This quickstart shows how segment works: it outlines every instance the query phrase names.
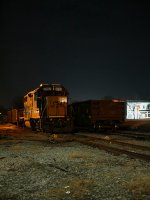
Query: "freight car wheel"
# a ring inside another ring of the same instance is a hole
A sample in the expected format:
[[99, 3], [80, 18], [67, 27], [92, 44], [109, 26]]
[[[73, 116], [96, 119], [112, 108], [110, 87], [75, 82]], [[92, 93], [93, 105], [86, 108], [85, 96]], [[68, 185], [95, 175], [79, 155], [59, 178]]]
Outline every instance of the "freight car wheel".
[[30, 120], [30, 124], [32, 131], [36, 131], [36, 125], [35, 120], [31, 118]]
[[112, 124], [112, 131], [114, 132], [119, 129], [120, 123], [119, 121], [113, 121]]
[[101, 122], [96, 122], [94, 125], [94, 129], [96, 133], [99, 133], [103, 131]]
[[31, 126], [32, 131], [36, 131], [36, 129], [34, 125]]
[[42, 131], [41, 124], [40, 120], [38, 119], [37, 121], [36, 119], [35, 126], [36, 131]]
[[27, 127], [25, 126], [25, 122], [24, 119], [20, 119], [18, 123], [19, 126], [23, 128]]

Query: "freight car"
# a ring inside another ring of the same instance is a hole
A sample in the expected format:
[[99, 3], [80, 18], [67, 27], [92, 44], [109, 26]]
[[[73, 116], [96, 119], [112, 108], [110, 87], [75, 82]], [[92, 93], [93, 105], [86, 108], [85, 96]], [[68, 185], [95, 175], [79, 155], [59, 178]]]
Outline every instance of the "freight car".
[[21, 109], [17, 109], [15, 108], [13, 109], [8, 110], [7, 115], [7, 122], [10, 123], [14, 124], [19, 125], [19, 120], [21, 124], [21, 119], [23, 119], [23, 108]]
[[70, 123], [70, 119], [68, 116], [67, 110], [68, 102], [68, 92], [66, 88], [63, 85], [59, 84], [41, 84], [39, 87], [34, 90], [27, 93], [24, 97], [24, 117], [19, 119], [19, 123], [23, 123], [26, 127], [31, 127], [33, 131], [34, 130], [38, 130], [46, 132], [63, 132], [68, 131], [69, 123]]
[[101, 100], [90, 100], [77, 102], [70, 105], [69, 104], [71, 114], [73, 119], [74, 129], [77, 130], [89, 130], [98, 132], [104, 130], [115, 130], [120, 128], [123, 129], [133, 129], [138, 128], [142, 125], [150, 124], [150, 102], [148, 101], [138, 100], [140, 101], [132, 100], [105, 100], [99, 99]]
[[72, 113], [74, 128], [76, 130], [89, 130], [98, 132], [105, 129], [109, 129], [116, 130], [119, 126], [124, 120], [125, 111], [124, 106], [124, 101], [120, 100], [89, 100], [85, 101], [77, 102], [71, 104], [69, 107], [70, 107], [70, 112]]

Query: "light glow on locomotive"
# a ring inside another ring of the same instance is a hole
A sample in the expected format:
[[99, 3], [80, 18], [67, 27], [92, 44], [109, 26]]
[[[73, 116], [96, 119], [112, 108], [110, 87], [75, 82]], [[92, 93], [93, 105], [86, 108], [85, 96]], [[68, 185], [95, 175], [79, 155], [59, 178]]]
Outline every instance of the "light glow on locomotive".
[[58, 101], [61, 103], [67, 103], [67, 97], [58, 97]]

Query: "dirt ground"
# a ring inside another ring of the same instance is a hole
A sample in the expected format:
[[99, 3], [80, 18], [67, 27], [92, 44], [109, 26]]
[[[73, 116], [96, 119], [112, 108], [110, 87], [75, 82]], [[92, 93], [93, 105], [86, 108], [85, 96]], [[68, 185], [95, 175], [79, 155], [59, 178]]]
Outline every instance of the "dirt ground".
[[23, 129], [10, 124], [0, 125], [0, 200], [85, 200], [99, 200], [107, 199], [111, 200], [122, 199], [126, 200], [127, 199], [150, 199], [150, 194], [149, 190], [150, 186], [150, 164], [140, 160], [134, 160], [124, 156], [114, 156], [98, 149], [79, 144], [73, 141], [70, 135], [52, 135], [54, 136], [49, 138], [47, 134], [38, 132], [38, 133], [33, 132], [29, 129]]

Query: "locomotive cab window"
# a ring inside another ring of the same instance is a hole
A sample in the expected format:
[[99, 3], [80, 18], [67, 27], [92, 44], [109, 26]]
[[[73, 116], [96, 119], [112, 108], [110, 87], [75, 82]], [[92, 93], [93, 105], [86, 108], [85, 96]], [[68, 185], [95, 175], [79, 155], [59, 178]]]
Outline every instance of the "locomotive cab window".
[[62, 91], [62, 87], [54, 87], [53, 90], [56, 91]]
[[50, 87], [47, 87], [43, 88], [43, 91], [51, 91], [53, 89]]

